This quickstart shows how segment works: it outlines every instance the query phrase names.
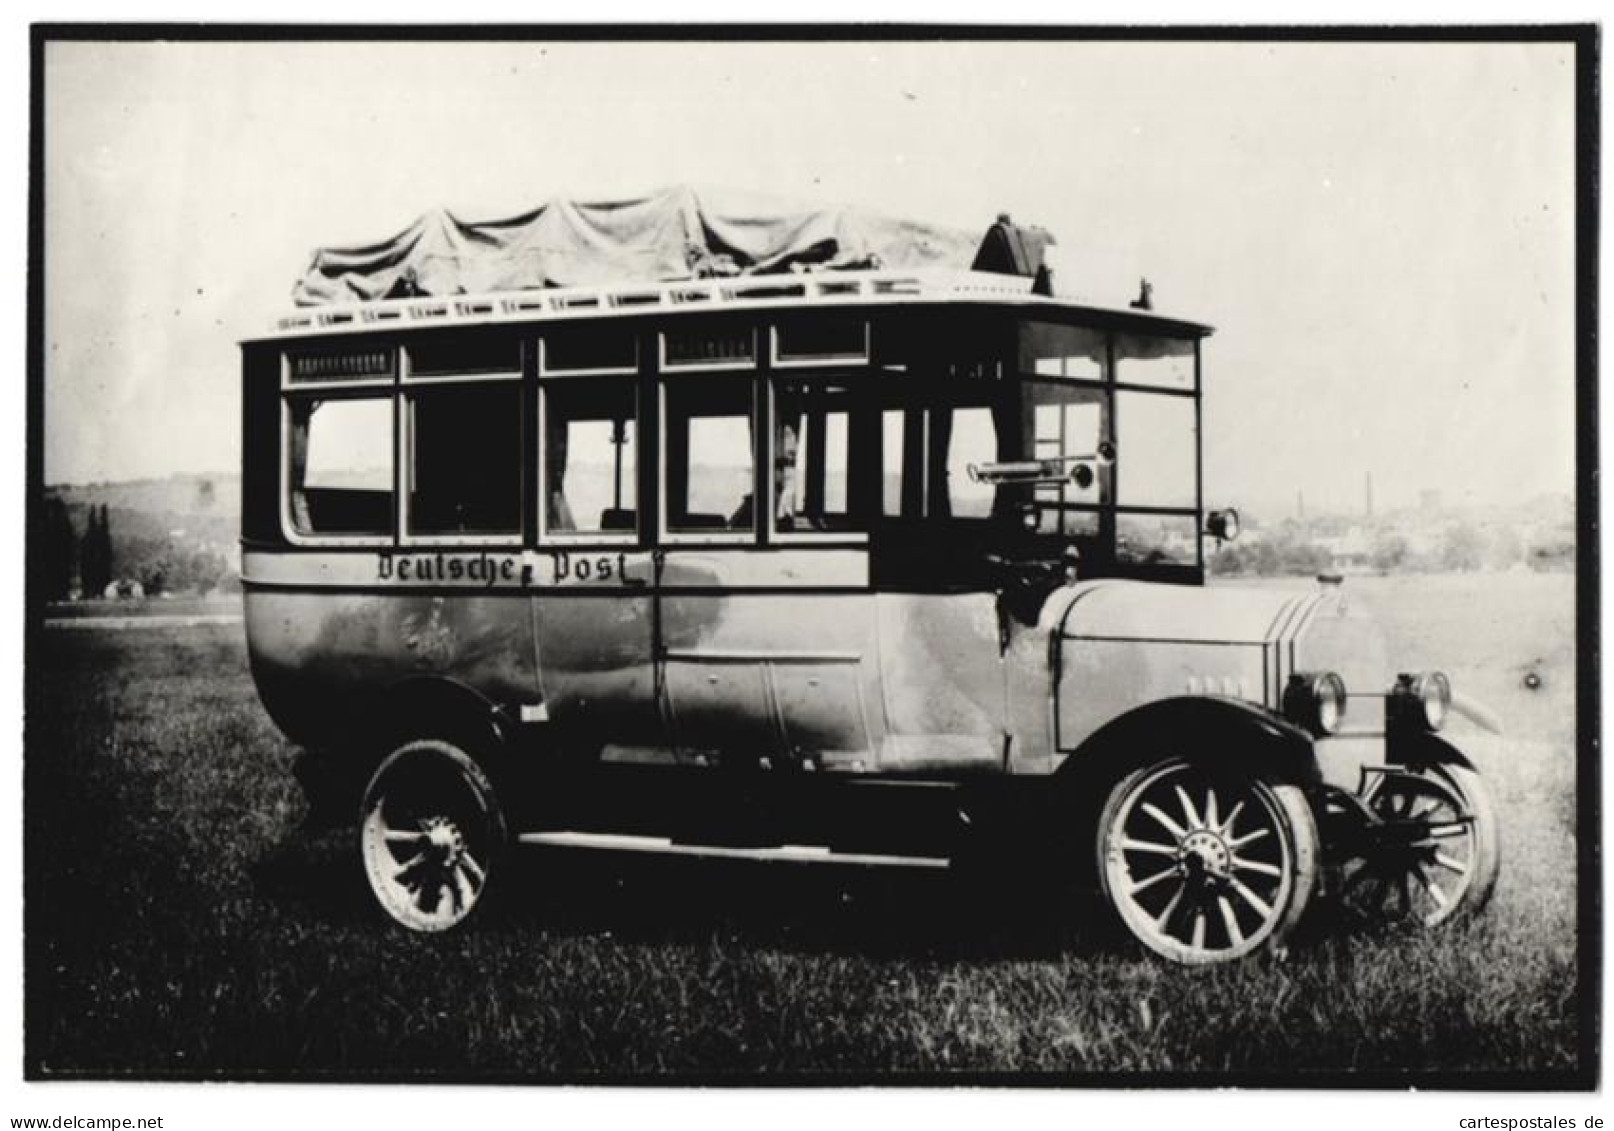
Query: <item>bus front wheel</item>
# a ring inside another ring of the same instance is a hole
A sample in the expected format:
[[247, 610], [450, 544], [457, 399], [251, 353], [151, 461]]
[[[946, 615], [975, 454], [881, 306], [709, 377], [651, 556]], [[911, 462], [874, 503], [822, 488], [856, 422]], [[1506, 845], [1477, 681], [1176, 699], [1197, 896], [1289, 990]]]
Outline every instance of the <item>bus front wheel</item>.
[[1319, 878], [1319, 838], [1313, 814], [1302, 791], [1293, 785], [1235, 772], [1215, 772], [1184, 758], [1165, 758], [1126, 776], [1113, 789], [1099, 821], [1098, 848], [1101, 880], [1106, 897], [1131, 935], [1155, 954], [1186, 965], [1204, 965], [1239, 959], [1260, 951], [1282, 951], [1305, 913]]

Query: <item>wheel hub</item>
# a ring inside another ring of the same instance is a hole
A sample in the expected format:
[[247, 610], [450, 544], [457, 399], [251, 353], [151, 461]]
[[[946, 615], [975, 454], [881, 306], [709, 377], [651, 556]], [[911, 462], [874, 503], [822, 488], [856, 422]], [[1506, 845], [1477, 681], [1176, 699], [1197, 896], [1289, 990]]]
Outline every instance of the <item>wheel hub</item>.
[[1220, 836], [1208, 829], [1199, 829], [1190, 832], [1180, 843], [1177, 853], [1177, 868], [1181, 875], [1208, 885], [1224, 882], [1231, 876], [1232, 852]]
[[423, 831], [426, 836], [426, 845], [440, 864], [446, 867], [454, 865], [465, 851], [464, 838], [457, 825], [449, 819], [441, 817], [432, 817], [423, 822]]

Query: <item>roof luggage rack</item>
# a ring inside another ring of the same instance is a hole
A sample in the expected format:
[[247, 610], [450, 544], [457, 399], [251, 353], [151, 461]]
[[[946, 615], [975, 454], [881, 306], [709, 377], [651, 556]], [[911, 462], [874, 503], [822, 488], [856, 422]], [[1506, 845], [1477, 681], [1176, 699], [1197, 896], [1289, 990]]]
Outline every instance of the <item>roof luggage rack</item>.
[[1007, 275], [951, 271], [870, 271], [819, 276], [808, 274], [705, 281], [680, 280], [653, 284], [640, 283], [493, 294], [460, 298], [405, 298], [302, 311], [277, 319], [275, 333], [292, 334], [386, 325], [502, 321], [681, 309], [831, 301], [850, 302], [880, 298], [995, 294], [1000, 297], [1030, 297], [1031, 280]]

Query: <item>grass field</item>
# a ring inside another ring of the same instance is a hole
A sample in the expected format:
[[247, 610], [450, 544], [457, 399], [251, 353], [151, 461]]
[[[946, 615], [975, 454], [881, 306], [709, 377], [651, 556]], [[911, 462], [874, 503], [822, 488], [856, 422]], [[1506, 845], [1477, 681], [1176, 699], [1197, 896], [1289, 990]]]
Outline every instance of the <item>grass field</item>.
[[383, 926], [369, 908], [348, 835], [299, 832], [302, 804], [289, 773], [293, 753], [256, 704], [237, 627], [42, 633], [28, 659], [34, 688], [27, 745], [27, 1059], [36, 1076], [618, 1079], [627, 1076], [788, 1079], [878, 1075], [896, 1080], [962, 1072], [1102, 1078], [1111, 1073], [1246, 1074], [1292, 1082], [1404, 1072], [1533, 1074], [1527, 1082], [1582, 1080], [1575, 943], [1573, 578], [1523, 575], [1349, 580], [1347, 589], [1385, 616], [1407, 667], [1435, 661], [1506, 718], [1510, 736], [1473, 745], [1502, 805], [1505, 858], [1497, 898], [1481, 923], [1440, 936], [1318, 937], [1279, 960], [1200, 972], [1166, 968], [1097, 935], [1061, 933], [1026, 900], [984, 893], [948, 876], [533, 854], [523, 861], [517, 910], [463, 938], [417, 938]]

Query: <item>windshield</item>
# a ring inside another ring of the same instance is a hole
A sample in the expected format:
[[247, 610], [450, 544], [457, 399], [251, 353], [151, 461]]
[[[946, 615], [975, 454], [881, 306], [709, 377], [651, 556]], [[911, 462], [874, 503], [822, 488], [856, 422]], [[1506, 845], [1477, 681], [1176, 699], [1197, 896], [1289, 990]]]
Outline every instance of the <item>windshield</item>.
[[996, 489], [1015, 496], [1020, 507], [1030, 506], [1023, 527], [1049, 540], [1074, 541], [1086, 560], [1110, 561], [1118, 565], [1200, 565], [1200, 518], [1197, 342], [1194, 338], [1121, 333], [1041, 321], [1022, 322], [1019, 337], [1019, 376], [1021, 381], [1022, 469]]

